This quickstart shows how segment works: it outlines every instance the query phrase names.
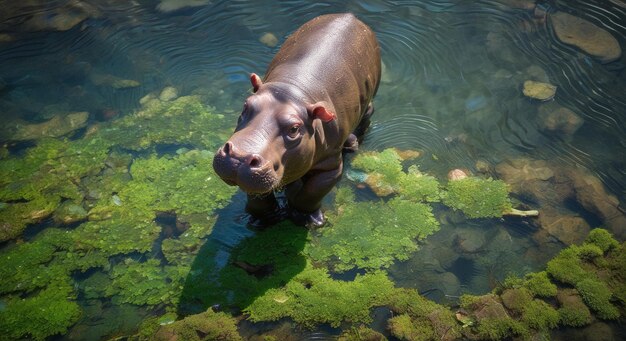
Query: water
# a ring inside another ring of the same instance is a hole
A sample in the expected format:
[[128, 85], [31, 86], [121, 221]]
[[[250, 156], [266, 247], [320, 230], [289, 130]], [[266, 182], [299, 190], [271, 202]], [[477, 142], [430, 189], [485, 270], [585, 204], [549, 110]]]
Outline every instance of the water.
[[[112, 0], [75, 4], [58, 1], [23, 5], [3, 1], [0, 17], [0, 111], [7, 128], [1, 128], [4, 154], [23, 155], [34, 140], [18, 141], [13, 137], [15, 127], [46, 122], [58, 114], [89, 111], [86, 127], [64, 134], [77, 141], [89, 135], [90, 128], [123, 118], [142, 108], [140, 99], [171, 85], [181, 95], [197, 94], [233, 125], [249, 88], [248, 73], [262, 74], [283, 40], [301, 24], [320, 14], [351, 11], [375, 30], [382, 49], [383, 79], [375, 100], [376, 112], [361, 149], [380, 151], [390, 147], [420, 151], [419, 169], [443, 180], [450, 169], [461, 168], [478, 175], [498, 177], [512, 183], [517, 204], [525, 208], [546, 209], [554, 217], [578, 217], [587, 228], [606, 224], [623, 242], [625, 225], [611, 224], [609, 212], [623, 216], [626, 197], [626, 103], [624, 57], [604, 64], [577, 48], [560, 41], [550, 20], [541, 20], [541, 12], [569, 12], [602, 28], [626, 48], [626, 9], [622, 1], [546, 1], [534, 12], [514, 6], [525, 1], [359, 1], [316, 3], [303, 2], [199, 1], [199, 5], [166, 13], [156, 0], [132, 2]], [[461, 293], [487, 293], [508, 275], [540, 270], [564, 245], [584, 238], [585, 227], [572, 233], [544, 228], [556, 220], [519, 219], [467, 220], [461, 214], [434, 206], [442, 230], [426, 239], [421, 249], [404, 262], [396, 262], [388, 271], [397, 286], [417, 288], [423, 295], [440, 302], [454, 304]], [[164, 307], [148, 308], [90, 301], [79, 295], [84, 316], [60, 339], [97, 339], [131, 334], [143, 317], [161, 314]], [[218, 221], [204, 248], [217, 270], [226, 266], [231, 250], [256, 232], [245, 229], [244, 196], [239, 192], [219, 214]], [[619, 203], [611, 209], [580, 203], [581, 187], [561, 185], [586, 176], [597, 180]], [[544, 103], [524, 97], [522, 89], [525, 80], [544, 81], [558, 86], [555, 99]], [[502, 168], [519, 160], [544, 160], [555, 175], [547, 184], [534, 182], [542, 166], [524, 161], [531, 174], [524, 177]], [[158, 155], [177, 155], [178, 148], [197, 149], [195, 143], [157, 145]], [[562, 126], [550, 125], [550, 114], [562, 107], [571, 110]], [[56, 224], [47, 219], [26, 229], [27, 240]], [[322, 327], [301, 337], [325, 340], [340, 331]], [[127, 317], [128, 324], [109, 320], [95, 321], [92, 315], [104, 312]], [[258, 40], [269, 31], [278, 39], [278, 46], [267, 46]], [[357, 190], [357, 200], [377, 200], [371, 190]], [[171, 217], [162, 219], [160, 229], [177, 229]], [[245, 326], [246, 335], [258, 334], [268, 327]], [[206, 306], [189, 304], [185, 313], [202, 311]], [[131, 150], [132, 158], [146, 157], [146, 151]], [[124, 205], [124, 198], [111, 193], [116, 206]], [[93, 273], [88, 272], [75, 277], [76, 285]], [[376, 313], [376, 323], [383, 326], [384, 313]], [[330, 211], [334, 206], [330, 197], [324, 207]], [[2, 246], [9, 250], [15, 243], [7, 240]], [[121, 85], [120, 80], [131, 80], [139, 83]], [[197, 259], [195, 267], [210, 266]], [[344, 177], [342, 184], [355, 185]], [[111, 257], [112, 264], [122, 261]]]

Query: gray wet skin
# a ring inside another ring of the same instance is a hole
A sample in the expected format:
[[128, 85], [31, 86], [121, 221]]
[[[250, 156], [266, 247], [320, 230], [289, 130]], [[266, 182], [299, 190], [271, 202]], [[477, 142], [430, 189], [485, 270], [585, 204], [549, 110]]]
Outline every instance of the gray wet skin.
[[268, 67], [264, 81], [254, 73], [250, 77], [254, 94], [247, 98], [234, 133], [216, 153], [213, 163], [215, 171], [226, 183], [238, 186], [249, 195], [246, 210], [257, 220], [270, 222], [280, 209], [273, 192], [284, 188], [290, 213], [297, 223], [314, 226], [324, 225], [324, 217], [320, 209], [322, 199], [338, 181], [342, 172], [342, 149], [356, 150], [357, 138], [367, 127], [372, 110], [371, 102], [377, 90], [381, 73], [380, 48], [372, 30], [351, 14], [332, 14], [317, 17], [306, 23], [287, 39]]

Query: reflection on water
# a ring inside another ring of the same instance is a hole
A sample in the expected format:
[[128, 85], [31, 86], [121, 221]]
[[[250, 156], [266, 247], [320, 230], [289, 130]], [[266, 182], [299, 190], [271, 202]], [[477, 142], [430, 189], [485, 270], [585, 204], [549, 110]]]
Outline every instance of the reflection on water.
[[[565, 245], [581, 241], [589, 230], [601, 223], [623, 241], [626, 236], [623, 202], [626, 198], [626, 103], [624, 57], [616, 53], [609, 38], [602, 47], [564, 40], [563, 33], [576, 36], [577, 25], [564, 21], [584, 19], [601, 31], [595, 38], [611, 36], [622, 49], [626, 46], [626, 9], [622, 1], [534, 1], [512, 0], [452, 1], [361, 1], [314, 3], [298, 1], [266, 3], [247, 1], [127, 1], [47, 2], [3, 2], [0, 18], [0, 101], [2, 156], [21, 155], [43, 137], [81, 139], [96, 131], [94, 127], [125, 118], [157, 98], [166, 101], [185, 95], [201, 95], [203, 101], [234, 124], [249, 85], [248, 73], [262, 73], [286, 37], [304, 22], [320, 14], [351, 11], [375, 30], [381, 45], [384, 69], [373, 119], [362, 149], [380, 151], [389, 147], [420, 150], [419, 169], [443, 180], [450, 169], [463, 168], [474, 174], [500, 178], [510, 184], [517, 204], [542, 211], [540, 219], [467, 220], [459, 213], [436, 207], [434, 212], [442, 227], [408, 261], [395, 263], [388, 271], [398, 286], [418, 288], [426, 297], [453, 304], [461, 293], [485, 293], [497, 286], [507, 275], [539, 270]], [[131, 305], [114, 305], [79, 296], [83, 317], [65, 338], [84, 339], [86, 334], [96, 339], [131, 333], [145, 316], [164, 313], [158, 310], [149, 312]], [[205, 248], [213, 247], [215, 268], [225, 268], [233, 248], [255, 233], [244, 228], [243, 195], [238, 193], [220, 215]], [[544, 102], [523, 95], [526, 80], [556, 85], [554, 99]], [[159, 156], [185, 155], [181, 148], [199, 148], [196, 143], [176, 144], [165, 139], [156, 150]], [[27, 227], [27, 237], [60, 222], [47, 220]], [[177, 229], [176, 215], [160, 217], [159, 229]], [[68, 207], [75, 218], [66, 223], [74, 227], [86, 219], [79, 207]], [[338, 331], [321, 329], [302, 336], [321, 340]], [[128, 167], [133, 161], [108, 158], [108, 169]], [[375, 196], [368, 190], [357, 191], [358, 200], [372, 200]], [[133, 151], [133, 157], [146, 157], [136, 148], [124, 146], [120, 153]], [[104, 311], [124, 319], [97, 318]], [[267, 327], [249, 326], [249, 334]], [[558, 17], [558, 12], [572, 15], [575, 19]], [[5, 241], [4, 248], [13, 247], [14, 241]], [[80, 281], [94, 275], [90, 272], [80, 276]], [[343, 184], [354, 184], [344, 177]]]

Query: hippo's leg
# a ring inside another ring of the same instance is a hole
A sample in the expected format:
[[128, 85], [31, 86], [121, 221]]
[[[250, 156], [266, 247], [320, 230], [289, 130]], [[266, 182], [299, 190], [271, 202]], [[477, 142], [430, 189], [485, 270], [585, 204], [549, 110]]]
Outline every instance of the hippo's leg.
[[371, 120], [370, 119], [374, 112], [374, 106], [372, 102], [370, 102], [362, 118], [357, 127], [348, 137], [343, 146], [343, 151], [348, 153], [357, 151], [359, 145], [362, 141], [363, 136], [368, 128], [370, 124]]
[[273, 193], [259, 195], [255, 194], [254, 195], [248, 194], [247, 199], [246, 210], [250, 215], [249, 225], [256, 228], [262, 228], [274, 224], [283, 219], [285, 214], [281, 211], [280, 206]]
[[325, 218], [320, 208], [322, 199], [335, 185], [341, 177], [342, 167], [341, 161], [338, 167], [332, 170], [315, 172], [302, 178], [302, 180], [291, 185], [286, 188], [286, 193], [290, 210], [290, 215], [293, 221], [297, 224], [313, 228], [324, 226]]
[[352, 134], [353, 134], [357, 137], [359, 142], [361, 142], [363, 137], [365, 133], [369, 127], [371, 122], [371, 117], [374, 113], [374, 106], [373, 102], [370, 102], [359, 124]]

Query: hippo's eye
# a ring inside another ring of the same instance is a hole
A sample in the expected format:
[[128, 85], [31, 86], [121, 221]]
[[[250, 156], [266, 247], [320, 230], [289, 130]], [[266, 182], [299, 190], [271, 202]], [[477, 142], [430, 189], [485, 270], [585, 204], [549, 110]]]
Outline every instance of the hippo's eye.
[[289, 128], [288, 132], [288, 136], [293, 139], [297, 137], [300, 131], [300, 126], [299, 124], [295, 124]]

